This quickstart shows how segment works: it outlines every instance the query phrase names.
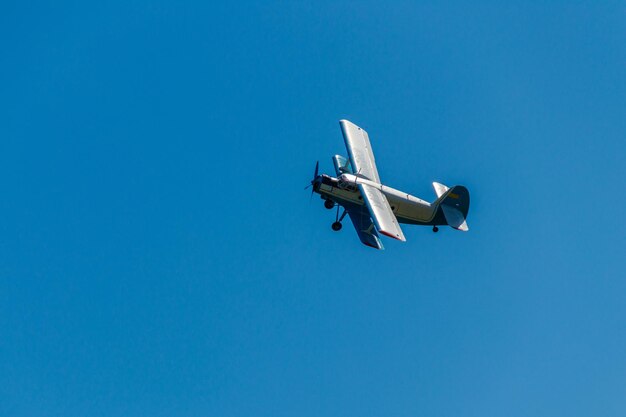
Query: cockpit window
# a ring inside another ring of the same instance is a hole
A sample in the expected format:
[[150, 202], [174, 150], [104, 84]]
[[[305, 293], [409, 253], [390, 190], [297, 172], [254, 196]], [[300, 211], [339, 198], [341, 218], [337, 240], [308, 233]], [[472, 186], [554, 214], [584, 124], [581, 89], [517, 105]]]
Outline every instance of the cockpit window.
[[339, 188], [346, 190], [346, 191], [355, 192], [357, 188], [355, 184], [354, 183], [341, 180], [339, 182]]

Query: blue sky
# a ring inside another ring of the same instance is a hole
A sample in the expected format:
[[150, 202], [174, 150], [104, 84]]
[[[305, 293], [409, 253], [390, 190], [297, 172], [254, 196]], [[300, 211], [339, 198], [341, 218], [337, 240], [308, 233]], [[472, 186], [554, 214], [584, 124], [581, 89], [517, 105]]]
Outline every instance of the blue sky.
[[[223, 4], [127, 1], [96, 4], [81, 2], [19, 2], [4, 6], [0, 19], [0, 170], [3, 195], [0, 207], [0, 414], [10, 416], [381, 416], [623, 416], [626, 412], [626, 299], [625, 249], [626, 9], [623, 2], [468, 4], [449, 2], [264, 2], [227, 6]], [[405, 226], [406, 244], [385, 239], [385, 252], [363, 247], [350, 226], [335, 234], [329, 227], [335, 216], [304, 191], [318, 159], [324, 172], [332, 172], [331, 155], [345, 152], [337, 121], [345, 117], [369, 131], [383, 182], [432, 201], [431, 181], [468, 186], [472, 198], [467, 235], [447, 228], [435, 235], [427, 228]]]

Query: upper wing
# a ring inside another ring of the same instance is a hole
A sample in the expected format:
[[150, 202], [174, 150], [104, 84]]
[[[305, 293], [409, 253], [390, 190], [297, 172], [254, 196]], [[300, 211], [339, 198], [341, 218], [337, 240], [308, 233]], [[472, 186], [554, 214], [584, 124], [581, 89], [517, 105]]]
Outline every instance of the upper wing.
[[358, 187], [374, 222], [378, 231], [386, 236], [403, 241], [407, 241], [406, 240], [394, 214], [384, 194], [378, 189], [370, 185], [358, 183]]
[[374, 157], [368, 135], [366, 131], [347, 120], [340, 120], [340, 125], [353, 170], [357, 173], [373, 181], [380, 183], [380, 179], [377, 170]]
[[345, 173], [348, 173], [353, 174], [354, 172], [352, 169], [351, 165], [349, 160], [342, 156], [338, 155], [334, 155], [332, 159], [333, 161], [333, 165], [334, 165], [337, 176], [339, 176]]
[[366, 207], [355, 204], [344, 204], [344, 208], [345, 208], [362, 243], [371, 247], [382, 250], [384, 247], [378, 235], [375, 227], [370, 217], [369, 212]]

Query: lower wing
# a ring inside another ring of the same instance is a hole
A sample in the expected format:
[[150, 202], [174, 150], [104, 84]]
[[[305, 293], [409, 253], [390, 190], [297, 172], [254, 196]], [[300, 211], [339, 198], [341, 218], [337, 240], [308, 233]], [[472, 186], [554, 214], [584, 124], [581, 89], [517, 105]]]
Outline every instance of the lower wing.
[[366, 207], [355, 204], [344, 204], [344, 206], [362, 243], [373, 248], [381, 250], [384, 248], [376, 230], [375, 226]]
[[371, 217], [378, 231], [387, 236], [402, 241], [406, 241], [402, 231], [385, 195], [378, 189], [370, 185], [359, 183], [358, 187], [365, 202]]

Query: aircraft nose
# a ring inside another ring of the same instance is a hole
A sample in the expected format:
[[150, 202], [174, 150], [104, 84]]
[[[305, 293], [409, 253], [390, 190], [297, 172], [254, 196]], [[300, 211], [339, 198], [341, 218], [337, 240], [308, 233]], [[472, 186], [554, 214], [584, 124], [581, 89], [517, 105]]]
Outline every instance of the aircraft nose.
[[316, 191], [318, 191], [322, 183], [322, 175], [318, 175], [317, 178], [316, 176], [312, 182], [313, 189]]

